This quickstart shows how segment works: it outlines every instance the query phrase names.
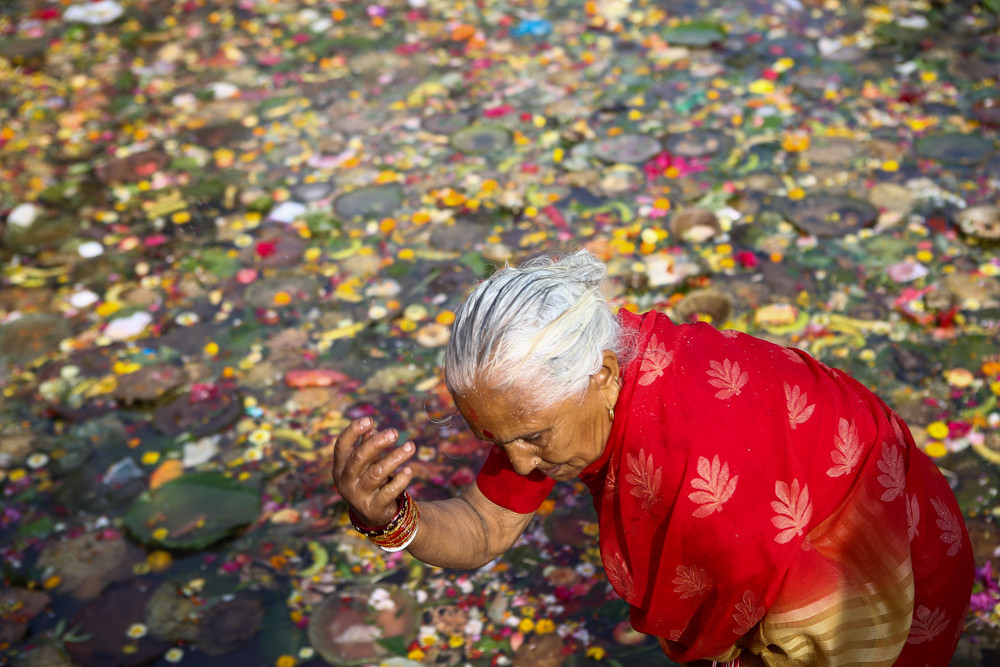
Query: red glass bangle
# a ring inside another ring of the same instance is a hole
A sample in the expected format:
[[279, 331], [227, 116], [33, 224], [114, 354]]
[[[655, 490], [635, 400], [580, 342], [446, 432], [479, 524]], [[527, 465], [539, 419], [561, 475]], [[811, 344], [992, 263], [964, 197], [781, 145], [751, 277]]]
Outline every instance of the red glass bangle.
[[366, 536], [375, 544], [386, 551], [392, 552], [404, 549], [413, 541], [417, 532], [419, 517], [419, 508], [408, 492], [404, 491], [397, 499], [397, 513], [389, 523], [379, 528], [371, 528], [362, 523], [351, 508], [349, 514], [353, 527], [360, 533]]

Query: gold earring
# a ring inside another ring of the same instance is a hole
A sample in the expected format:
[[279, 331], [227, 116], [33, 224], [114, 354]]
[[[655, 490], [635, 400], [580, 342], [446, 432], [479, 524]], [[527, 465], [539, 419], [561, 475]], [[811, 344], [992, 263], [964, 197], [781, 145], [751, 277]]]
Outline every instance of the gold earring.
[[614, 410], [613, 406], [608, 408], [610, 420], [613, 422], [614, 420]]

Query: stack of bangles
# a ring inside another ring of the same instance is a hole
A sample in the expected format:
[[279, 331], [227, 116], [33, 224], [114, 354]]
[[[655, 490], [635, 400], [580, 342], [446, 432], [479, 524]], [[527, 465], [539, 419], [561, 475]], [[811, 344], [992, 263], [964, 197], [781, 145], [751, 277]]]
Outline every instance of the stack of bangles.
[[397, 499], [397, 513], [389, 523], [383, 527], [374, 529], [366, 526], [359, 520], [352, 508], [349, 512], [351, 522], [355, 530], [364, 535], [377, 546], [388, 552], [396, 552], [405, 549], [417, 535], [419, 516], [419, 507], [406, 490]]

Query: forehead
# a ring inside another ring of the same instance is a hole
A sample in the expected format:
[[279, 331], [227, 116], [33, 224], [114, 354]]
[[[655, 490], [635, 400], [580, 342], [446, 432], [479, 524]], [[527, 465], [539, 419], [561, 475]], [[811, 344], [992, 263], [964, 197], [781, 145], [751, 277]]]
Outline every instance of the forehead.
[[492, 432], [487, 437], [501, 439], [505, 436], [523, 435], [523, 429], [540, 426], [549, 419], [551, 409], [537, 409], [514, 390], [500, 390], [493, 388], [481, 388], [477, 387], [470, 391], [454, 397], [457, 407], [472, 427], [486, 435], [486, 431]]

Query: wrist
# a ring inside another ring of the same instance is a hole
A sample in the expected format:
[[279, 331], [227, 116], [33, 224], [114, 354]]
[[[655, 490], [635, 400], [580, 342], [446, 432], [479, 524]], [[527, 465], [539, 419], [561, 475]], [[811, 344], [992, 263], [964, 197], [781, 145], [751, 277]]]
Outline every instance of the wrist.
[[419, 509], [416, 503], [405, 490], [397, 499], [397, 511], [393, 518], [385, 525], [373, 528], [362, 522], [352, 509], [348, 512], [353, 526], [356, 530], [382, 549], [389, 552], [399, 551], [406, 548], [416, 536], [419, 522]]

